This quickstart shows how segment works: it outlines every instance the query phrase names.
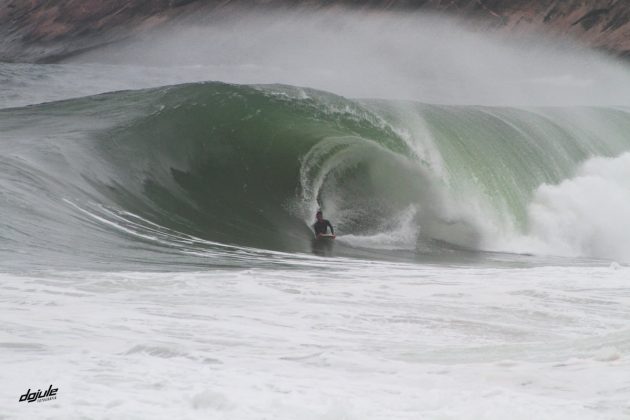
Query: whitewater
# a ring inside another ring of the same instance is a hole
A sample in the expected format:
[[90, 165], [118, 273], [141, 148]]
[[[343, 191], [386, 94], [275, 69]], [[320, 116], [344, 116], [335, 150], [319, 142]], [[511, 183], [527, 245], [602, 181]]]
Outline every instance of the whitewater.
[[[149, 34], [79, 54], [55, 64], [0, 63], [0, 317], [0, 418], [435, 419], [622, 419], [630, 417], [630, 75], [627, 63], [569, 44], [541, 39], [497, 39], [435, 16], [335, 11], [233, 11], [219, 17], [185, 19]], [[314, 244], [310, 226], [318, 208], [333, 222], [338, 237], [333, 246]], [[55, 400], [28, 403], [19, 399], [23, 393], [51, 386], [59, 388]]]

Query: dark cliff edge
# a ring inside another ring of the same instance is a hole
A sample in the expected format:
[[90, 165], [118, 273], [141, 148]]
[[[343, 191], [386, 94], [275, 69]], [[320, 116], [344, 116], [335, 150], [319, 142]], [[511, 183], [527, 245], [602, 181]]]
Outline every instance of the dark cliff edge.
[[217, 12], [241, 7], [266, 9], [285, 6], [325, 9], [344, 7], [370, 11], [389, 10], [407, 10], [422, 13], [436, 13], [459, 18], [477, 30], [515, 34], [543, 34], [577, 41], [583, 45], [630, 59], [630, 2], [625, 0], [409, 0], [378, 0], [364, 1], [342, 0], [304, 0], [300, 1], [270, 0], [90, 0], [0, 0], [0, 61], [23, 62], [54, 62], [96, 47], [117, 42], [171, 22], [177, 19], [212, 15]]

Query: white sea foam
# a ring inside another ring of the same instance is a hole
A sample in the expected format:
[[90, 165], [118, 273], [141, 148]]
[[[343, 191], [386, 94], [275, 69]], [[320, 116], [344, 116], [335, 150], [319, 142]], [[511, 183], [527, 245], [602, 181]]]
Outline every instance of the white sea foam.
[[515, 241], [515, 249], [544, 254], [605, 258], [626, 262], [630, 262], [630, 172], [630, 153], [626, 153], [616, 158], [593, 158], [584, 163], [576, 172], [575, 176], [556, 185], [543, 185], [538, 188], [528, 209], [529, 225], [528, 235]]
[[[627, 390], [630, 386], [629, 273], [627, 267], [556, 267], [521, 269], [456, 268], [327, 260], [328, 270], [305, 267], [181, 273], [99, 273], [95, 272], [43, 273], [38, 276], [0, 276], [2, 329], [0, 362], [3, 367], [0, 398], [4, 418], [144, 418], [293, 419], [591, 419], [622, 420], [630, 415]], [[59, 388], [57, 400], [35, 404], [19, 403], [17, 398], [29, 389], [51, 385]]]

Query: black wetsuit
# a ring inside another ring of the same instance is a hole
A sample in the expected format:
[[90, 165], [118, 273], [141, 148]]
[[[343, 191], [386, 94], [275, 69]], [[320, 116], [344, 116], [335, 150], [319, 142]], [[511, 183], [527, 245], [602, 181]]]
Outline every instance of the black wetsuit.
[[329, 221], [325, 219], [323, 219], [315, 222], [313, 226], [315, 233], [316, 236], [322, 234], [326, 234], [327, 232], [327, 228], [330, 227], [331, 232], [334, 236], [334, 231], [333, 227]]

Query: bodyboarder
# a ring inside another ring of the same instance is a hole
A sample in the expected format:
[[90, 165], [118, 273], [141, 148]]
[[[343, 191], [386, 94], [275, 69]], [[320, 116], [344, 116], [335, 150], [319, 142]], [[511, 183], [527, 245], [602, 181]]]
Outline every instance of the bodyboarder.
[[[316, 214], [316, 221], [313, 226], [316, 238], [319, 239], [323, 237], [328, 237], [335, 238], [334, 229], [332, 225], [329, 220], [323, 218], [322, 210], [318, 210]], [[329, 227], [330, 229], [330, 234], [327, 233]]]

